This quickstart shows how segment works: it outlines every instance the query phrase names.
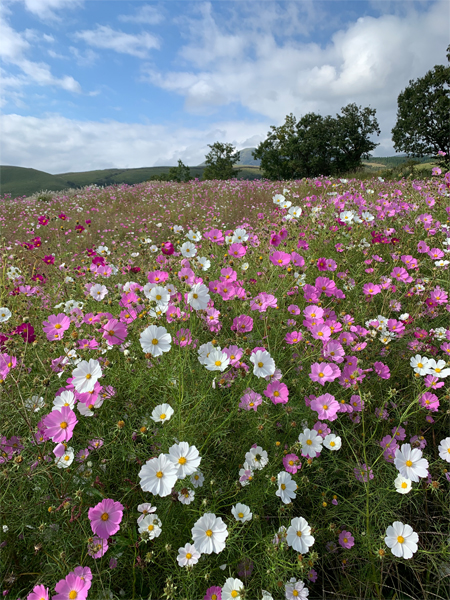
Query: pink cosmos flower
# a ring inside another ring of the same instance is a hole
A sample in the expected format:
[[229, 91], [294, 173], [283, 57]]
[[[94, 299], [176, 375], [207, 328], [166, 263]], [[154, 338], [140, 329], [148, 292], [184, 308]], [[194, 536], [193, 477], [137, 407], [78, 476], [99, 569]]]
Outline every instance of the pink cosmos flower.
[[313, 338], [320, 340], [325, 343], [330, 339], [331, 333], [331, 329], [324, 324], [317, 324], [309, 328]]
[[354, 546], [354, 539], [351, 533], [347, 531], [343, 530], [339, 536], [339, 544], [345, 549], [349, 549]]
[[313, 430], [317, 431], [318, 435], [325, 439], [325, 437], [331, 433], [331, 431], [327, 424], [319, 421], [313, 426]]
[[241, 244], [237, 243], [231, 244], [229, 249], [228, 254], [236, 258], [240, 258], [244, 257], [247, 251], [246, 247]]
[[373, 296], [378, 294], [382, 291], [379, 285], [371, 283], [368, 283], [363, 286], [363, 293], [367, 296]]
[[434, 394], [430, 392], [426, 392], [419, 398], [419, 404], [423, 407], [433, 412], [437, 412], [439, 408], [439, 401], [438, 397]]
[[288, 306], [288, 312], [293, 315], [297, 315], [300, 314], [300, 310], [298, 306], [293, 304]]
[[285, 471], [292, 474], [296, 474], [298, 470], [302, 469], [301, 468], [301, 464], [300, 460], [298, 456], [294, 454], [287, 454], [287, 455], [283, 457], [283, 464]]
[[230, 359], [230, 363], [232, 366], [236, 366], [239, 364], [240, 360], [243, 355], [243, 349], [235, 345], [231, 345], [231, 346], [224, 348], [223, 351], [228, 357]]
[[108, 543], [106, 539], [103, 539], [95, 535], [92, 539], [91, 537], [89, 542], [88, 540], [88, 553], [92, 558], [96, 559], [100, 558], [105, 554], [108, 549]]
[[292, 253], [291, 251], [291, 256], [293, 264], [297, 267], [302, 267], [305, 265], [305, 261], [303, 257], [296, 252], [294, 250]]
[[73, 573], [69, 573], [65, 579], [61, 580], [56, 584], [55, 589], [57, 595], [53, 596], [51, 600], [72, 600], [76, 597], [76, 600], [86, 600], [89, 588], [86, 589], [86, 582]]
[[33, 589], [33, 591], [27, 596], [27, 600], [49, 600], [49, 588], [45, 588], [44, 585], [36, 585]]
[[339, 404], [331, 394], [326, 393], [314, 399], [311, 403], [311, 409], [318, 413], [318, 418], [321, 419], [333, 421], [337, 418], [337, 413], [339, 409]]
[[357, 467], [354, 468], [354, 474], [356, 479], [361, 482], [367, 482], [369, 478], [371, 481], [374, 477], [372, 469], [370, 467], [368, 468], [366, 464], [362, 464]]
[[183, 328], [176, 332], [176, 337], [173, 338], [174, 343], [178, 346], [183, 347], [192, 343], [192, 336], [190, 331], [191, 330]]
[[289, 264], [291, 260], [291, 255], [284, 252], [279, 251], [275, 251], [270, 257], [270, 260], [274, 265], [279, 266], [285, 266]]
[[203, 599], [204, 600], [222, 600], [222, 588], [219, 586], [212, 586], [206, 590], [206, 593]]
[[331, 340], [331, 339], [327, 341], [322, 350], [323, 358], [328, 358], [332, 360], [337, 363], [343, 362], [344, 358], [345, 352], [341, 344], [336, 340]]
[[324, 311], [322, 308], [315, 305], [311, 305], [306, 307], [303, 311], [304, 316], [308, 319], [318, 319], [322, 318]]
[[70, 328], [70, 320], [68, 316], [63, 313], [59, 313], [58, 315], [49, 315], [48, 320], [43, 322], [43, 330], [46, 334], [49, 341], [58, 340], [62, 339], [65, 331]]
[[331, 297], [336, 294], [337, 288], [335, 283], [333, 280], [326, 277], [318, 277], [315, 281], [315, 288], [319, 294], [324, 293], [327, 297]]
[[74, 569], [73, 573], [85, 582], [85, 587], [88, 591], [89, 590], [91, 586], [92, 578], [93, 578], [91, 569], [88, 567], [86, 567], [79, 566]]
[[118, 345], [124, 342], [128, 334], [127, 328], [125, 324], [121, 322], [116, 319], [111, 319], [102, 327], [103, 333], [103, 337], [109, 345]]
[[240, 400], [239, 407], [245, 410], [253, 410], [256, 412], [258, 407], [262, 402], [262, 396], [251, 389], [247, 388], [244, 393]]
[[381, 362], [376, 361], [373, 365], [375, 373], [382, 379], [389, 379], [390, 377], [390, 372], [389, 367]]
[[249, 316], [245, 315], [241, 315], [233, 319], [233, 323], [230, 329], [239, 333], [244, 333], [252, 331], [253, 327], [253, 319]]
[[224, 241], [224, 239], [222, 231], [218, 229], [212, 229], [210, 232], [204, 233], [204, 237], [211, 240], [211, 241], [220, 245], [222, 245]]
[[297, 343], [301, 341], [303, 338], [302, 332], [298, 331], [294, 331], [287, 334], [286, 335], [284, 339], [288, 344], [292, 345]]
[[226, 267], [228, 268], [222, 268], [221, 270], [221, 274], [220, 281], [232, 282], [237, 280], [237, 273], [230, 267]]
[[316, 382], [323, 386], [327, 382], [331, 382], [341, 375], [341, 371], [336, 365], [327, 363], [314, 363], [311, 367], [311, 372], [309, 375], [310, 379], [314, 382]]
[[156, 271], [149, 272], [147, 275], [148, 282], [153, 283], [160, 285], [162, 285], [169, 277], [169, 273], [165, 271], [156, 270]]
[[178, 278], [179, 278], [181, 282], [185, 282], [186, 284], [190, 285], [194, 284], [195, 274], [191, 268], [187, 267], [183, 267], [178, 273]]
[[280, 404], [278, 403], [286, 404], [288, 401], [289, 392], [286, 384], [282, 383], [278, 381], [274, 381], [268, 385], [267, 389], [262, 393], [271, 400], [275, 404]]
[[72, 437], [74, 428], [78, 421], [74, 412], [68, 406], [64, 406], [59, 410], [52, 410], [52, 412], [43, 419], [43, 423], [46, 429], [45, 434], [46, 437], [56, 443], [65, 442], [69, 441]]
[[88, 510], [88, 516], [91, 522], [91, 527], [94, 534], [103, 539], [106, 539], [116, 533], [120, 528], [120, 523], [122, 519], [124, 506], [122, 504], [111, 499], [105, 499], [93, 507]]

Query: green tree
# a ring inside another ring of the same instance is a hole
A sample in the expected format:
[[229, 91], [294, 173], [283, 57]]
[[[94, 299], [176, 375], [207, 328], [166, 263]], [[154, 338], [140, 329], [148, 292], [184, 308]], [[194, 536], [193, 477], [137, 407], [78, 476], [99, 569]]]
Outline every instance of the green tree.
[[297, 179], [322, 175], [338, 175], [348, 171], [355, 170], [360, 167], [362, 158], [369, 158], [369, 152], [378, 146], [367, 137], [374, 133], [380, 134], [375, 109], [358, 107], [353, 103], [341, 109], [341, 115], [323, 117], [314, 113], [308, 113], [297, 122], [292, 113], [286, 117], [285, 123], [279, 127], [272, 126], [266, 140], [260, 144], [252, 154], [254, 158], [261, 160], [261, 169], [265, 177], [272, 179]]
[[184, 165], [182, 161], [178, 160], [178, 167], [171, 167], [168, 174], [168, 179], [172, 181], [183, 182], [190, 182], [193, 178], [190, 173], [190, 169], [188, 166]]
[[[416, 80], [410, 80], [409, 85], [398, 96], [397, 122], [391, 132], [395, 150], [406, 152], [408, 156], [417, 157], [436, 155], [439, 151], [446, 152], [446, 157], [442, 162], [444, 167], [449, 165], [450, 145], [450, 66], [436, 65], [433, 69], [427, 72], [423, 77]], [[450, 64], [450, 44], [447, 48], [447, 59]]]
[[235, 178], [240, 173], [240, 169], [234, 169], [233, 165], [240, 161], [240, 152], [236, 152], [234, 146], [230, 144], [223, 144], [219, 142], [216, 142], [212, 145], [207, 145], [212, 149], [206, 156], [206, 166], [203, 172], [203, 180], [225, 180]]

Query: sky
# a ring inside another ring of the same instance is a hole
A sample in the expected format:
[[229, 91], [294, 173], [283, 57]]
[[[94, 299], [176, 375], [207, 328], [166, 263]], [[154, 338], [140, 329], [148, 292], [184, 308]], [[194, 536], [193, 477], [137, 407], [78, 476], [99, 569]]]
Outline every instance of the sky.
[[446, 0], [335, 0], [265, 1], [225, 0], [212, 2], [124, 0], [2, 0], [0, 7], [0, 80], [1, 100], [0, 131], [0, 164], [39, 169], [53, 174], [111, 168], [135, 168], [177, 164], [179, 158], [189, 167], [202, 163], [214, 142], [231, 143], [237, 150], [256, 146], [292, 112], [298, 120], [308, 112], [335, 116], [349, 103], [375, 108], [382, 135], [371, 138], [378, 144], [372, 156], [394, 156], [391, 129], [396, 124], [397, 96], [414, 79], [421, 77], [436, 64], [445, 64], [450, 24], [450, 3]]

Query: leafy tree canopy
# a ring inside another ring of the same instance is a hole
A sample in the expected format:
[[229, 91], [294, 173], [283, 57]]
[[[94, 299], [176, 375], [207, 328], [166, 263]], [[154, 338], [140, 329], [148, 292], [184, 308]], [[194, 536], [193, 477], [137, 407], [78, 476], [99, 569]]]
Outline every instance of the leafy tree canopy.
[[183, 182], [188, 182], [194, 179], [190, 173], [190, 169], [188, 166], [184, 165], [182, 161], [178, 160], [178, 167], [171, 167], [168, 174], [168, 179], [172, 181]]
[[213, 145], [207, 145], [212, 149], [206, 156], [206, 166], [203, 173], [203, 180], [225, 180], [235, 178], [241, 171], [233, 168], [233, 165], [240, 161], [240, 153], [235, 151], [235, 147], [231, 144], [224, 144], [216, 141]]
[[[437, 155], [439, 151], [447, 153], [445, 158], [440, 161], [444, 166], [449, 166], [450, 148], [450, 66], [436, 65], [433, 69], [427, 72], [423, 77], [416, 80], [410, 80], [409, 84], [398, 96], [397, 122], [392, 131], [392, 137], [396, 151], [402, 151], [413, 157], [422, 157], [428, 155]], [[450, 44], [447, 48], [447, 59], [450, 64]]]
[[261, 168], [265, 177], [272, 179], [297, 179], [322, 175], [337, 175], [360, 168], [362, 158], [369, 158], [369, 153], [378, 145], [369, 140], [369, 136], [374, 133], [380, 134], [380, 130], [375, 115], [377, 110], [367, 107], [363, 109], [355, 104], [350, 104], [341, 109], [341, 113], [334, 118], [330, 116], [323, 117], [314, 113], [308, 113], [297, 122], [292, 113], [286, 117], [285, 123], [279, 127], [272, 126], [266, 140], [260, 144], [252, 154], [254, 158], [261, 160]]

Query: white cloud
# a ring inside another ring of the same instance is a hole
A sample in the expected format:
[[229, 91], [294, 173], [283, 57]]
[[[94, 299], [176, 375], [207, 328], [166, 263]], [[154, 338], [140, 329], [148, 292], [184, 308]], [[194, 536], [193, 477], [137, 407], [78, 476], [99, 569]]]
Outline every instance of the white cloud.
[[157, 9], [159, 8], [149, 5], [144, 5], [137, 10], [136, 14], [132, 15], [121, 15], [117, 18], [122, 22], [126, 22], [144, 24], [156, 25], [162, 22], [165, 18], [163, 14]]
[[128, 34], [121, 31], [113, 30], [110, 26], [97, 25], [96, 30], [87, 30], [75, 33], [74, 37], [85, 41], [88, 45], [104, 49], [109, 49], [119, 53], [127, 54], [141, 58], [146, 58], [148, 55], [148, 50], [155, 49], [159, 49], [160, 45], [159, 41], [157, 37], [146, 32], [138, 34]]
[[[23, 86], [28, 85], [32, 83], [43, 86], [52, 86], [61, 88], [71, 92], [81, 93], [81, 88], [79, 83], [71, 76], [55, 77], [51, 72], [50, 66], [43, 62], [38, 62], [30, 61], [25, 55], [32, 54], [33, 46], [30, 42], [36, 43], [36, 41], [42, 39], [42, 35], [34, 30], [28, 29], [21, 33], [14, 30], [4, 18], [0, 18], [0, 37], [3, 41], [0, 45], [0, 56], [6, 64], [12, 64], [19, 68], [26, 77], [12, 77], [7, 73], [7, 78], [2, 80], [2, 87], [4, 92], [7, 92], [9, 87], [17, 87], [19, 83]], [[13, 96], [8, 100], [13, 101]]]
[[207, 145], [219, 141], [232, 143], [239, 150], [246, 146], [249, 139], [255, 139], [269, 127], [268, 122], [250, 123], [243, 121], [219, 122], [203, 130], [185, 127], [175, 128], [155, 124], [123, 123], [112, 120], [102, 122], [70, 120], [56, 113], [40, 118], [11, 114], [0, 117], [0, 123], [3, 135], [1, 163], [38, 169], [54, 174], [108, 168], [131, 168], [164, 165], [176, 165], [179, 159], [191, 166], [200, 164], [209, 150]]
[[59, 21], [60, 17], [54, 12], [59, 10], [74, 9], [83, 5], [83, 0], [23, 0], [26, 9], [42, 20], [48, 20]]
[[[298, 118], [309, 112], [334, 115], [350, 102], [377, 109], [377, 117], [385, 136], [395, 123], [398, 95], [412, 79], [423, 76], [435, 64], [445, 64], [450, 6], [447, 1], [425, 5], [425, 10], [417, 11], [408, 2], [398, 14], [383, 14], [377, 18], [365, 17], [349, 23], [331, 36], [331, 40], [324, 48], [313, 41], [294, 41], [287, 32], [283, 38], [276, 34], [282, 25], [295, 25], [286, 31], [293, 32], [302, 15], [297, 6], [289, 5], [284, 13], [277, 4], [260, 4], [254, 15], [229, 22], [213, 10], [213, 4], [201, 4], [197, 11], [198, 17], [187, 20], [185, 36], [190, 40], [179, 50], [178, 71], [160, 72], [153, 67], [143, 66], [143, 76], [156, 86], [184, 97], [186, 110], [194, 114], [213, 113], [221, 107], [235, 102], [249, 110], [272, 120], [272, 124], [279, 125], [291, 111]], [[303, 27], [305, 37], [317, 24], [316, 6], [308, 3], [310, 27]]]

